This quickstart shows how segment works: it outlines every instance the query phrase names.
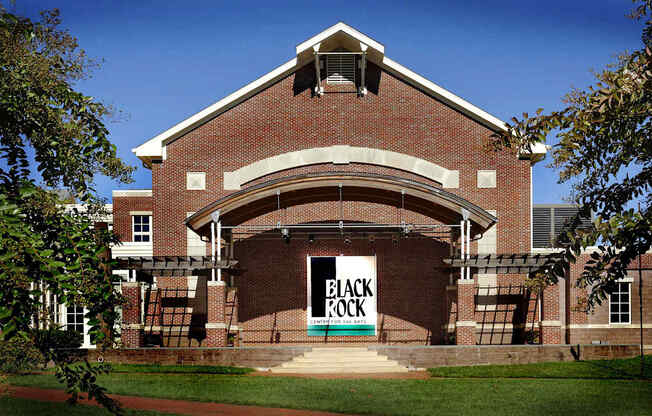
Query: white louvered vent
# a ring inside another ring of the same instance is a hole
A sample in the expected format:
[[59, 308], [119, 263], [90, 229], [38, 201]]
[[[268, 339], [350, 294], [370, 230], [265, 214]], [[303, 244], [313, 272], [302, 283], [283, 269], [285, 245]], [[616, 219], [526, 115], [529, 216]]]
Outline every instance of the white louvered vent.
[[351, 54], [336, 54], [332, 55], [328, 55], [326, 60], [327, 72], [327, 84], [351, 84], [355, 83], [355, 55]]

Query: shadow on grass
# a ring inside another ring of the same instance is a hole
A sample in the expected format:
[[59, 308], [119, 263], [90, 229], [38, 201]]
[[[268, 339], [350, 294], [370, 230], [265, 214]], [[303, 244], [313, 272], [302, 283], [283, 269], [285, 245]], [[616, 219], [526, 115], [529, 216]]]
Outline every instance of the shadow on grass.
[[643, 356], [643, 364], [641, 367], [641, 355], [632, 359], [612, 360], [580, 361], [577, 361], [606, 371], [606, 374], [612, 376], [607, 378], [640, 379], [648, 380], [652, 379], [652, 356]]
[[432, 368], [428, 370], [432, 377], [461, 378], [492, 378], [555, 379], [601, 379], [624, 380], [652, 380], [652, 356], [645, 356], [642, 374], [640, 356], [635, 358], [607, 360], [535, 363], [527, 364], [499, 365], [485, 365]]

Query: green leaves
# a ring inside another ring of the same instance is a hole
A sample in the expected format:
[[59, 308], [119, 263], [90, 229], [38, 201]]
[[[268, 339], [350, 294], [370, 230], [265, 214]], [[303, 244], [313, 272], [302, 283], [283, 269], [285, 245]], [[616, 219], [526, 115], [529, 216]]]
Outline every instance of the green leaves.
[[[537, 143], [544, 143], [549, 135], [555, 135], [557, 144], [553, 147], [551, 167], [559, 170], [559, 183], [569, 183], [573, 189], [572, 200], [582, 208], [568, 231], [556, 243], [565, 249], [563, 257], [544, 266], [549, 272], [545, 278], [548, 284], [566, 276], [571, 264], [588, 248], [596, 244], [601, 244], [592, 254], [577, 284], [591, 292], [587, 297], [587, 308], [601, 302], [616, 280], [625, 276], [629, 264], [639, 255], [649, 251], [652, 238], [652, 128], [652, 54], [650, 50], [652, 27], [648, 14], [652, 7], [652, 0], [634, 1], [639, 4], [632, 16], [638, 19], [647, 19], [640, 49], [630, 54], [624, 53], [619, 56], [617, 62], [594, 74], [596, 78], [595, 84], [585, 90], [573, 90], [564, 97], [565, 108], [559, 111], [547, 113], [540, 109], [531, 117], [525, 112], [520, 119], [514, 117], [506, 133], [493, 135], [491, 145], [495, 149], [511, 148], [522, 149]], [[592, 216], [597, 217], [592, 230], [578, 230], [579, 216]], [[639, 202], [641, 209], [633, 209]]]
[[100, 173], [124, 182], [129, 182], [133, 168], [124, 164], [117, 156], [115, 148], [108, 139], [108, 131], [104, 125], [104, 119], [112, 113], [100, 102], [73, 89], [74, 81], [85, 77], [96, 65], [78, 46], [76, 39], [67, 32], [58, 29], [58, 11], [45, 12], [41, 21], [35, 22], [9, 14], [0, 9], [0, 76], [0, 154], [7, 162], [0, 170], [0, 176], [29, 177], [29, 161], [24, 150], [27, 145], [33, 149], [36, 169], [47, 187], [68, 187], [83, 201], [87, 201], [92, 191], [92, 181], [95, 174]]

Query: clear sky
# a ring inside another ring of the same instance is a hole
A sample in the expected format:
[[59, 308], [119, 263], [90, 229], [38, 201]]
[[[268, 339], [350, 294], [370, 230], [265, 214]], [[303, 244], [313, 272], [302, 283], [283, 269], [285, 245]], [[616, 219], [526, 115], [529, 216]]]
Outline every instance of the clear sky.
[[[133, 148], [264, 74], [291, 58], [296, 45], [338, 21], [343, 21], [383, 44], [387, 56], [503, 120], [525, 111], [533, 113], [539, 106], [550, 111], [561, 107], [561, 97], [573, 87], [583, 88], [592, 82], [591, 69], [600, 70], [619, 52], [640, 48], [641, 25], [624, 16], [633, 7], [629, 0], [465, 1], [330, 1], [326, 2], [240, 1], [193, 1], [17, 0], [11, 11], [34, 18], [41, 9], [60, 8], [64, 27], [79, 38], [80, 45], [92, 56], [106, 61], [91, 79], [78, 84], [80, 90], [124, 111], [127, 119], [107, 125], [120, 156], [138, 168], [134, 176], [135, 182], [122, 188], [140, 189], [151, 187], [151, 174], [131, 152]], [[534, 203], [557, 203], [568, 194], [567, 186], [556, 184], [557, 174], [543, 162], [534, 167]], [[100, 177], [96, 183], [100, 195], [109, 198], [118, 184]]]

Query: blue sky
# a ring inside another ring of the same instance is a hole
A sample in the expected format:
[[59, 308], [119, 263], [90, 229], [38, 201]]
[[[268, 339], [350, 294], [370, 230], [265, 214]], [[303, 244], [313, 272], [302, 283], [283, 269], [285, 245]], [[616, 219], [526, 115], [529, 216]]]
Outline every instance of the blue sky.
[[[550, 111], [561, 107], [561, 97], [573, 87], [585, 87], [592, 82], [591, 69], [600, 70], [619, 52], [640, 47], [641, 25], [625, 17], [633, 4], [628, 0], [462, 1], [399, 2], [395, 1], [264, 2], [212, 1], [59, 1], [19, 1], [9, 10], [35, 18], [39, 10], [57, 8], [61, 10], [63, 26], [78, 38], [81, 46], [92, 56], [106, 61], [91, 79], [78, 84], [80, 90], [122, 110], [127, 117], [108, 126], [121, 157], [138, 168], [134, 176], [135, 183], [121, 188], [150, 188], [151, 175], [131, 152], [133, 148], [290, 59], [297, 44], [341, 20], [384, 44], [386, 55], [504, 121], [525, 111], [533, 112], [540, 107]], [[557, 203], [568, 194], [568, 186], [556, 184], [556, 173], [541, 163], [534, 168], [534, 203]], [[100, 195], [109, 198], [117, 183], [98, 177], [97, 188]]]

